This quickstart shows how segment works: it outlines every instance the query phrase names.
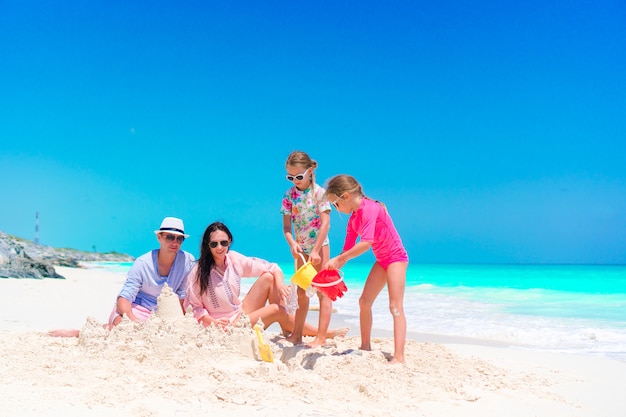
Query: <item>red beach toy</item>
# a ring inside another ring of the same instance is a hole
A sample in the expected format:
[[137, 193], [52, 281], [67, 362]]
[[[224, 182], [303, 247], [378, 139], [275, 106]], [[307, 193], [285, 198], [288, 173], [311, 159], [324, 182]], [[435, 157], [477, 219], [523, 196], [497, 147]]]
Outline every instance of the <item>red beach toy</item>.
[[328, 296], [333, 301], [343, 296], [348, 289], [343, 281], [343, 274], [338, 270], [334, 270], [324, 269], [315, 275], [311, 283], [312, 286], [317, 288]]

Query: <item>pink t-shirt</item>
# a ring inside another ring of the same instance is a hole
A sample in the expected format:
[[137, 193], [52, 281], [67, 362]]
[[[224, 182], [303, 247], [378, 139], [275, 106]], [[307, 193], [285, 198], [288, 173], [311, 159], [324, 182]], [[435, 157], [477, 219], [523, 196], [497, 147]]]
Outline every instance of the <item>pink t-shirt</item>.
[[347, 230], [343, 250], [344, 252], [354, 247], [359, 236], [361, 241], [371, 243], [373, 252], [376, 259], [385, 269], [393, 262], [408, 262], [408, 256], [400, 237], [387, 211], [380, 203], [363, 197], [361, 203], [357, 210], [352, 213], [347, 225]]
[[193, 308], [194, 318], [199, 319], [208, 313], [214, 319], [227, 317], [232, 321], [238, 317], [242, 310], [242, 302], [240, 298], [240, 286], [242, 278], [256, 278], [265, 272], [273, 272], [280, 269], [278, 265], [258, 258], [248, 257], [232, 250], [226, 255], [225, 270], [223, 276], [214, 267], [210, 273], [209, 285], [205, 294], [200, 294], [200, 284], [197, 274], [197, 265], [195, 265], [188, 276], [187, 301]]

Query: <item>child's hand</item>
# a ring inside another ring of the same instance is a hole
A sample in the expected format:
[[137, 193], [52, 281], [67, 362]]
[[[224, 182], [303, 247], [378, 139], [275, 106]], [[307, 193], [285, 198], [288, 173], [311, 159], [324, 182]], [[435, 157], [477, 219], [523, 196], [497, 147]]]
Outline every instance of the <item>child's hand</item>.
[[290, 247], [290, 248], [292, 255], [294, 258], [295, 259], [299, 259], [299, 254], [303, 253], [302, 248], [297, 244], [295, 244]]
[[342, 258], [338, 256], [329, 260], [324, 267], [324, 269], [335, 270], [340, 269], [345, 265], [346, 261], [342, 259]]
[[319, 254], [319, 252], [313, 250], [309, 256], [309, 260], [313, 265], [317, 265], [321, 263], [321, 258]]

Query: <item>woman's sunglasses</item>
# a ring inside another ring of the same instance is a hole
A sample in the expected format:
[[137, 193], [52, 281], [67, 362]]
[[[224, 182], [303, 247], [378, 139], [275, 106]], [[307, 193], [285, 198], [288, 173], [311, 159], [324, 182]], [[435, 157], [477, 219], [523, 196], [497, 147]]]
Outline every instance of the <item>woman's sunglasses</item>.
[[217, 247], [219, 243], [219, 245], [226, 248], [229, 246], [230, 242], [228, 240], [225, 240], [221, 241], [213, 241], [209, 242], [209, 247], [213, 249]]
[[307, 175], [307, 174], [310, 169], [310, 168], [301, 174], [295, 175], [286, 175], [286, 177], [288, 180], [293, 182], [295, 180], [300, 181], [304, 180]]
[[171, 242], [176, 241], [180, 243], [182, 243], [185, 239], [185, 237], [181, 235], [179, 235], [165, 234], [164, 237], [167, 242]]

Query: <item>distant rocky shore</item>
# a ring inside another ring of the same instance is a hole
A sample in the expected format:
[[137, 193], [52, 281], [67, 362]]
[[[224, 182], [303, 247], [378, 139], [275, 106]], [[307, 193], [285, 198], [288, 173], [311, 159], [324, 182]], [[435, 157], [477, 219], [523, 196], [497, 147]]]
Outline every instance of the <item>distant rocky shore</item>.
[[48, 278], [65, 279], [57, 273], [54, 266], [80, 267], [80, 263], [93, 261], [100, 262], [131, 262], [135, 259], [130, 255], [112, 252], [107, 253], [89, 252], [63, 248], [61, 249], [38, 244], [27, 240], [12, 236], [0, 231], [0, 278], [33, 278], [37, 279]]

